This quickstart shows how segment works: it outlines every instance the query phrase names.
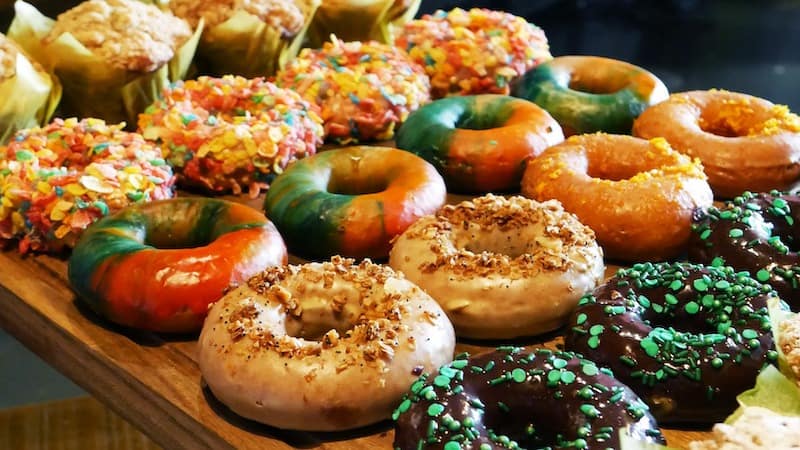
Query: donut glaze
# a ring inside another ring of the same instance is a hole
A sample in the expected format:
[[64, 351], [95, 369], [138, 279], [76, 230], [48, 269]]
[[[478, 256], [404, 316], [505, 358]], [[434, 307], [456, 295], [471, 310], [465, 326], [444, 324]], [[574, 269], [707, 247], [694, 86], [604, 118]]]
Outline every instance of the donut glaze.
[[502, 347], [494, 351], [469, 358], [466, 354], [459, 355], [453, 362], [439, 369], [438, 373], [423, 374], [394, 412], [396, 426], [394, 450], [435, 449], [469, 449], [572, 448], [585, 450], [619, 448], [619, 429], [626, 428], [632, 437], [651, 443], [665, 443], [647, 406], [630, 389], [614, 378], [610, 371], [574, 354], [541, 349], [529, 351], [512, 347]]
[[683, 422], [708, 423], [721, 421], [737, 408], [736, 396], [754, 385], [756, 377], [763, 367], [777, 359], [766, 302], [776, 295], [772, 288], [728, 267], [703, 266], [686, 263], [642, 263], [627, 269], [620, 269], [613, 278], [582, 299], [569, 320], [564, 347], [612, 369], [617, 377], [646, 401], [659, 422], [678, 423]]
[[796, 310], [800, 307], [800, 255], [797, 251], [797, 246], [800, 241], [800, 198], [796, 194], [773, 192], [756, 194], [746, 192], [721, 207], [712, 207], [696, 212], [693, 222], [688, 255], [690, 261], [699, 263], [731, 266], [738, 270], [746, 270], [759, 281], [770, 284], [778, 293], [780, 297]]

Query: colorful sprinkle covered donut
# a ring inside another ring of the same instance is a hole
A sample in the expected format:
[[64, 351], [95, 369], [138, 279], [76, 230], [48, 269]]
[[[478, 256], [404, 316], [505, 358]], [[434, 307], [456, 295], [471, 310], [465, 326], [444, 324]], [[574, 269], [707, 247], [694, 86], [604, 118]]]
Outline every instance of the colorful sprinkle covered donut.
[[497, 339], [536, 335], [556, 329], [562, 325], [583, 294], [591, 290], [602, 281], [604, 273], [603, 253], [594, 238], [594, 233], [554, 201], [541, 203], [518, 196], [507, 198], [491, 195], [445, 206], [435, 214], [419, 219], [395, 240], [390, 255], [390, 265], [404, 274], [437, 300], [451, 319], [459, 336], [472, 338]]
[[341, 144], [392, 139], [396, 127], [405, 121], [408, 115], [430, 99], [430, 86], [428, 77], [420, 66], [412, 61], [406, 53], [395, 47], [375, 42], [343, 42], [336, 39], [324, 44], [322, 49], [305, 49], [281, 71], [277, 74], [276, 82], [279, 86], [296, 91], [306, 99], [320, 107], [325, 131], [325, 138]]
[[424, 67], [431, 80], [433, 98], [439, 98], [451, 95], [465, 95], [490, 93], [507, 95], [510, 91], [510, 83], [536, 65], [551, 58], [547, 38], [541, 29], [522, 18], [508, 13], [475, 8], [468, 11], [456, 8], [448, 12], [440, 10], [431, 15], [424, 15], [421, 19], [408, 22], [396, 39], [395, 44], [408, 52], [412, 59]]
[[780, 297], [796, 310], [800, 308], [800, 255], [796, 250], [797, 240], [800, 235], [800, 198], [795, 194], [773, 191], [769, 193], [755, 194], [747, 192], [718, 208], [713, 206], [694, 215], [689, 250], [689, 259], [693, 262], [731, 266], [738, 270], [746, 270], [760, 282], [770, 284], [778, 293]]
[[282, 233], [292, 253], [310, 257], [327, 257], [337, 254], [354, 257], [387, 258], [389, 251], [390, 241], [420, 217], [434, 212], [444, 204], [446, 195], [445, 183], [433, 167], [422, 159], [410, 153], [392, 148], [355, 146], [326, 151], [295, 163], [274, 181], [265, 199], [265, 212]]
[[399, 131], [396, 140], [397, 147], [415, 153], [433, 164], [444, 176], [448, 187], [451, 191], [472, 192], [506, 191], [518, 189], [527, 160], [538, 155], [548, 147], [563, 141], [563, 136], [560, 126], [547, 112], [531, 102], [506, 96], [488, 95], [455, 97], [434, 101], [411, 114], [406, 123]]
[[611, 371], [573, 353], [552, 351], [545, 349], [526, 351], [520, 348], [505, 347], [469, 358], [464, 353], [435, 373], [423, 374], [394, 412], [396, 423], [394, 448], [400, 450], [435, 449], [451, 450], [464, 449], [484, 450], [499, 449], [567, 449], [600, 450], [620, 448], [619, 431], [624, 428], [632, 438], [651, 443], [664, 443], [664, 439], [647, 407], [634, 392], [613, 377]]
[[266, 267], [285, 264], [287, 260], [286, 248], [276, 229], [260, 212], [242, 204], [207, 198], [181, 198], [132, 206], [99, 221], [85, 233], [74, 249], [68, 268], [69, 280], [78, 297], [99, 314], [118, 324], [130, 327], [161, 332], [193, 333], [200, 329], [210, 304], [218, 300], [229, 286], [243, 282]]
[[122, 131], [123, 125], [108, 125], [100, 119], [57, 119], [44, 127], [19, 131], [4, 148], [0, 148], [0, 241], [10, 242], [18, 239], [20, 251], [57, 251], [73, 246], [85, 228], [98, 219], [133, 203], [170, 198], [173, 194], [174, 177], [171, 170], [162, 157], [160, 150], [144, 140], [140, 135]]
[[790, 112], [786, 106], [774, 104], [766, 100], [748, 95], [719, 90], [694, 91], [670, 95], [669, 99], [648, 109], [634, 123], [633, 134], [646, 138], [663, 137], [677, 150], [700, 159], [716, 196], [730, 199], [745, 191], [762, 192], [778, 189], [788, 189], [800, 176], [800, 117]]
[[182, 184], [200, 188], [216, 193], [231, 191], [236, 195], [248, 189], [253, 197], [292, 161], [315, 153], [322, 137], [321, 120], [316, 109], [294, 92], [282, 89], [260, 78], [248, 79], [236, 76], [226, 76], [222, 78], [203, 77], [193, 80], [176, 83], [164, 90], [163, 96], [139, 116], [139, 127], [145, 138], [156, 142], [163, 147], [167, 159], [178, 173]]
[[762, 368], [777, 359], [766, 302], [777, 295], [772, 289], [729, 267], [702, 266], [685, 263], [645, 263], [621, 270], [605, 284], [583, 298], [570, 319], [565, 338], [565, 347], [612, 369], [617, 377], [641, 396], [659, 421], [708, 423], [722, 420], [737, 408], [736, 396], [754, 385], [756, 377]]
[[567, 135], [589, 133], [601, 131], [609, 133], [630, 134], [634, 120], [647, 108], [668, 98], [667, 87], [653, 74], [641, 68], [623, 61], [593, 56], [561, 56], [542, 64], [528, 72], [516, 82], [511, 94], [534, 102], [549, 112], [561, 125]]

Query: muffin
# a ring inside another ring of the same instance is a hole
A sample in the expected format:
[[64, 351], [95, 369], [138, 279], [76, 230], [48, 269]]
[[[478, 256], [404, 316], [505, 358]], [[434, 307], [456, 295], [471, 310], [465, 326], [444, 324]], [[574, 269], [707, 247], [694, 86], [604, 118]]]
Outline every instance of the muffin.
[[315, 15], [308, 31], [309, 42], [312, 47], [320, 47], [325, 42], [331, 39], [332, 34], [342, 41], [363, 41], [372, 40], [389, 44], [393, 42], [396, 32], [400, 30], [405, 23], [412, 19], [419, 9], [421, 0], [325, 0], [320, 6]]

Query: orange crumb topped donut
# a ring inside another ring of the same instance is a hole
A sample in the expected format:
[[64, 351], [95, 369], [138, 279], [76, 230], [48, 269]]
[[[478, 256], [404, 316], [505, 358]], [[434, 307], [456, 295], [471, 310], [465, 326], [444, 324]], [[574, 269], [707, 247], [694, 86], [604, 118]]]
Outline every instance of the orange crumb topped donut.
[[335, 256], [328, 262], [270, 268], [229, 293], [211, 308], [199, 339], [199, 366], [205, 380], [215, 396], [237, 414], [279, 428], [302, 430], [327, 431], [354, 428], [387, 419], [408, 388], [422, 373], [434, 370], [452, 360], [455, 342], [453, 328], [439, 305], [418, 287], [388, 267], [365, 260], [357, 264], [353, 260]]
[[748, 95], [721, 90], [693, 91], [671, 95], [669, 99], [648, 109], [634, 122], [633, 134], [642, 138], [664, 137], [676, 150], [701, 160], [715, 194], [720, 197], [730, 198], [747, 191], [760, 192], [787, 188], [800, 177], [800, 117], [790, 112], [786, 106], [774, 104], [766, 100]]
[[403, 273], [437, 300], [453, 322], [459, 336], [484, 339], [499, 339], [534, 335], [552, 330], [562, 325], [583, 294], [592, 289], [602, 280], [604, 269], [602, 250], [595, 241], [594, 233], [554, 201], [541, 203], [518, 196], [507, 198], [491, 194], [455, 205], [446, 205], [434, 215], [423, 217], [406, 230], [396, 241], [390, 253], [390, 265]]
[[672, 149], [664, 139], [645, 140], [629, 136], [598, 134], [573, 136], [563, 143], [550, 148], [537, 158], [530, 161], [523, 177], [522, 195], [538, 200], [557, 199], [571, 212], [595, 232], [606, 256], [625, 261], [656, 260], [675, 256], [684, 250], [690, 235], [692, 211], [699, 207], [705, 208], [712, 204], [713, 197], [700, 163]]

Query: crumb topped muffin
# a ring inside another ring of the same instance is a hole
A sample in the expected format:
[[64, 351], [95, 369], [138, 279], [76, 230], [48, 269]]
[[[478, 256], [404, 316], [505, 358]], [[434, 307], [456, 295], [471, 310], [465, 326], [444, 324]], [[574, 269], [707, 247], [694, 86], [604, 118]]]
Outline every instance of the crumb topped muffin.
[[265, 23], [271, 26], [280, 28], [285, 36], [293, 36], [300, 32], [305, 22], [305, 18], [302, 10], [294, 1], [286, 0], [211, 0], [207, 1], [187, 0], [171, 0], [169, 4], [170, 9], [175, 15], [188, 21], [192, 26], [196, 26], [202, 16], [207, 27], [213, 27], [228, 20], [238, 11], [242, 10], [258, 18]]
[[765, 408], [754, 406], [744, 407], [742, 415], [732, 424], [721, 423], [714, 426], [712, 439], [692, 442], [689, 450], [780, 450], [800, 448], [800, 417], [793, 417], [783, 416]]

